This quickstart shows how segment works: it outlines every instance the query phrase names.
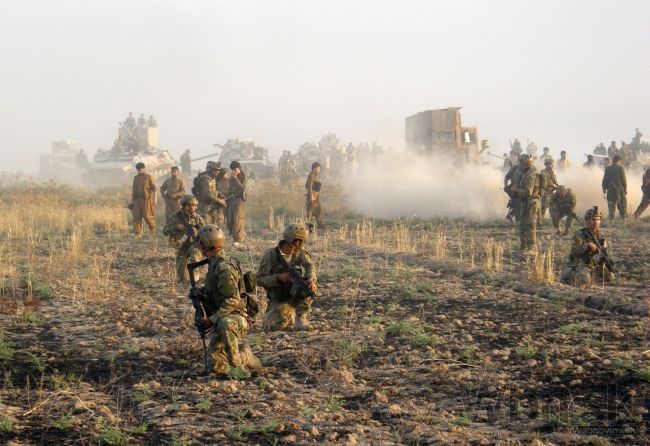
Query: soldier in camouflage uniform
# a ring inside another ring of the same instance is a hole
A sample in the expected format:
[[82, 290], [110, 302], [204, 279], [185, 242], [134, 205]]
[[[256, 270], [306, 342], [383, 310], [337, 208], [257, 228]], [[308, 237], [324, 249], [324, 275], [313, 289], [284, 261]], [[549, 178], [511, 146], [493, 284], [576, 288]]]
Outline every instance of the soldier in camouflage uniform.
[[516, 193], [512, 190], [514, 186], [516, 186], [520, 179], [524, 166], [520, 159], [519, 162], [511, 167], [504, 177], [504, 190], [509, 197], [508, 208], [508, 213], [506, 217], [510, 222], [519, 222], [520, 205], [520, 201], [518, 198]]
[[596, 205], [585, 213], [585, 227], [579, 230], [574, 234], [567, 266], [561, 275], [560, 281], [565, 284], [584, 287], [590, 287], [596, 280], [599, 282], [613, 282], [615, 279], [613, 272], [608, 269], [600, 256], [601, 250], [606, 252], [608, 246], [606, 241], [600, 230], [601, 218], [601, 214]]
[[517, 196], [520, 201], [520, 219], [519, 223], [520, 241], [520, 250], [532, 254], [536, 249], [536, 225], [539, 214], [540, 200], [540, 181], [539, 174], [533, 165], [530, 156], [526, 154], [522, 154], [520, 158], [523, 168], [520, 180], [517, 185], [511, 189]]
[[176, 261], [177, 282], [184, 282], [188, 281], [188, 277], [187, 264], [198, 260], [199, 255], [195, 242], [196, 234], [197, 230], [205, 224], [203, 218], [197, 214], [197, 210], [198, 202], [196, 198], [190, 195], [186, 195], [181, 200], [181, 209], [172, 214], [168, 219], [163, 229], [163, 234], [169, 237], [170, 244], [177, 248]]
[[608, 205], [608, 219], [614, 220], [617, 207], [622, 220], [626, 218], [627, 208], [627, 185], [625, 171], [622, 165], [622, 159], [620, 155], [615, 155], [612, 160], [613, 164], [607, 167], [605, 170], [602, 182], [603, 193], [606, 197]]
[[172, 214], [180, 209], [180, 200], [185, 194], [185, 186], [183, 181], [179, 176], [179, 170], [177, 166], [171, 167], [170, 177], [164, 181], [160, 188], [160, 192], [165, 202], [165, 218], [167, 219]]
[[218, 206], [226, 206], [225, 198], [219, 194], [216, 178], [220, 168], [219, 164], [209, 160], [206, 166], [206, 171], [199, 173], [194, 182], [196, 185], [196, 191], [193, 191], [198, 198], [199, 205], [198, 212], [208, 224], [214, 224], [218, 221], [217, 210]]
[[264, 320], [264, 325], [267, 330], [288, 330], [294, 328], [298, 330], [310, 330], [310, 324], [308, 320], [313, 300], [301, 289], [292, 284], [291, 278], [288, 273], [289, 267], [297, 271], [311, 287], [315, 291], [317, 282], [315, 266], [308, 252], [303, 249], [309, 234], [307, 226], [303, 224], [290, 224], [284, 230], [278, 246], [267, 251], [262, 258], [256, 278], [258, 284], [266, 289], [268, 298], [270, 302]]
[[315, 161], [312, 165], [312, 169], [307, 178], [305, 186], [307, 191], [306, 194], [306, 217], [308, 222], [315, 218], [319, 229], [324, 228], [322, 213], [322, 209], [320, 201], [320, 192], [321, 184], [318, 180], [318, 177], [321, 171], [321, 164]]
[[252, 323], [247, 310], [246, 299], [241, 296], [245, 293], [241, 268], [238, 261], [233, 258], [226, 258], [223, 249], [225, 239], [223, 231], [215, 225], [210, 224], [203, 227], [199, 230], [197, 237], [201, 250], [205, 257], [209, 259], [208, 272], [205, 279], [205, 284], [199, 292], [200, 298], [204, 311], [202, 322], [206, 329], [211, 329], [208, 350], [207, 368], [214, 373], [220, 375], [229, 373], [233, 368], [237, 368], [250, 371], [262, 367], [259, 359], [254, 356], [245, 337]]
[[576, 195], [570, 188], [560, 185], [552, 196], [550, 200], [549, 210], [553, 226], [556, 230], [558, 235], [561, 235], [560, 225], [561, 219], [566, 217], [564, 235], [568, 235], [569, 229], [572, 226], [576, 219], [576, 215], [575, 211], [576, 205]]
[[650, 168], [648, 168], [642, 178], [642, 184], [641, 189], [643, 193], [642, 199], [634, 214], [634, 218], [636, 219], [640, 217], [650, 204]]
[[247, 193], [247, 177], [241, 165], [238, 161], [232, 161], [230, 164], [231, 173], [229, 181], [229, 190], [227, 210], [227, 221], [229, 231], [233, 238], [233, 246], [239, 247], [243, 241], [245, 234], [244, 227]]
[[541, 191], [542, 194], [541, 199], [541, 211], [539, 217], [539, 222], [540, 228], [543, 224], [543, 219], [549, 206], [552, 195], [558, 187], [558, 183], [557, 178], [553, 169], [555, 163], [553, 159], [549, 159], [547, 158], [544, 163], [546, 168], [541, 173], [544, 177], [542, 182], [544, 186], [544, 190]]

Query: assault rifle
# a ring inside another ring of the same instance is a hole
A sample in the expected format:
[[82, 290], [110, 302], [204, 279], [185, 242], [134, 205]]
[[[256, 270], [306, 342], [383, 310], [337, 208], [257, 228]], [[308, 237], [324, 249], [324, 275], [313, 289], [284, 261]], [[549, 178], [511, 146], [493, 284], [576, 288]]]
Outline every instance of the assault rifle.
[[598, 250], [598, 261], [599, 265], [604, 265], [611, 273], [615, 273], [614, 263], [608, 255], [604, 247], [603, 248], [598, 239], [591, 231], [588, 231], [591, 239], [593, 243], [597, 246]]
[[311, 288], [308, 282], [304, 280], [299, 272], [290, 266], [286, 260], [282, 256], [278, 251], [277, 256], [282, 264], [286, 269], [292, 281], [292, 286], [294, 286], [298, 289], [303, 291], [308, 297], [315, 298], [316, 296], [315, 292]]
[[208, 373], [208, 363], [206, 339], [206, 335], [213, 329], [213, 325], [209, 328], [205, 328], [203, 324], [202, 318], [207, 317], [205, 310], [201, 301], [201, 293], [197, 288], [193, 270], [210, 262], [207, 258], [200, 261], [188, 264], [187, 269], [188, 269], [191, 288], [189, 296], [195, 310], [195, 325], [203, 344], [204, 360], [204, 368], [206, 373]]

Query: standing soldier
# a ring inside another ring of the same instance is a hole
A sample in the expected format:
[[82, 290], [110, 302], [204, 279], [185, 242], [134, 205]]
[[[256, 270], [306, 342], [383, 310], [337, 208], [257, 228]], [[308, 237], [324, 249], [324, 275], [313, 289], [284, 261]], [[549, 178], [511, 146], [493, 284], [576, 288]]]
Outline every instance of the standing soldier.
[[642, 199], [640, 203], [635, 212], [634, 217], [636, 219], [640, 217], [650, 204], [650, 168], [648, 168], [642, 178], [642, 184], [641, 189], [643, 193]]
[[156, 187], [155, 183], [151, 175], [145, 173], [145, 164], [141, 162], [136, 164], [137, 175], [134, 178], [132, 192], [132, 209], [134, 228], [134, 232], [138, 238], [143, 234], [143, 225], [142, 220], [144, 219], [152, 234], [155, 234], [156, 225], [154, 212], [157, 204]]
[[609, 147], [607, 149], [607, 154], [609, 158], [613, 160], [614, 156], [619, 155], [619, 150], [616, 144], [616, 141], [611, 141], [611, 143]]
[[607, 243], [600, 231], [601, 219], [601, 214], [596, 205], [585, 213], [585, 227], [579, 230], [574, 234], [567, 267], [562, 273], [560, 279], [561, 283], [577, 286], [588, 287], [596, 280], [604, 282], [613, 282], [615, 278], [612, 269], [612, 264], [607, 257]]
[[163, 229], [163, 234], [169, 237], [170, 244], [177, 248], [176, 261], [177, 282], [186, 282], [188, 279], [187, 265], [190, 260], [194, 261], [198, 261], [196, 250], [198, 249], [195, 243], [196, 233], [204, 224], [204, 220], [196, 213], [198, 205], [198, 200], [191, 195], [185, 195], [181, 200], [181, 209], [172, 214], [168, 219]]
[[228, 170], [225, 168], [220, 168], [215, 179], [220, 199], [216, 206], [214, 214], [215, 218], [215, 223], [221, 228], [227, 228], [227, 204], [225, 198], [229, 193], [229, 179]]
[[557, 235], [561, 235], [560, 224], [562, 218], [566, 217], [564, 235], [568, 235], [569, 230], [577, 218], [575, 211], [576, 207], [576, 195], [570, 188], [560, 185], [552, 196], [550, 200], [549, 210], [553, 226], [556, 230]]
[[124, 122], [124, 126], [129, 129], [134, 129], [136, 126], [136, 121], [134, 117], [133, 116], [132, 112], [129, 112], [128, 116], [125, 120]]
[[504, 177], [504, 190], [509, 197], [508, 208], [508, 213], [506, 217], [510, 222], [519, 222], [520, 201], [517, 195], [513, 190], [513, 187], [516, 186], [520, 179], [524, 166], [520, 159], [518, 163], [513, 165]]
[[622, 165], [622, 159], [620, 155], [615, 155], [613, 159], [613, 164], [605, 169], [602, 184], [603, 193], [607, 199], [608, 207], [608, 216], [609, 220], [614, 220], [617, 207], [622, 220], [626, 218], [626, 214], [627, 202], [626, 198], [627, 192], [627, 185], [625, 171]]
[[243, 241], [244, 237], [244, 225], [246, 198], [246, 193], [247, 181], [246, 174], [241, 170], [241, 165], [237, 160], [230, 163], [231, 174], [229, 182], [229, 192], [227, 206], [227, 218], [229, 231], [233, 238], [235, 247], [239, 247]]
[[321, 184], [318, 180], [318, 177], [321, 171], [321, 164], [315, 161], [312, 165], [311, 171], [308, 175], [307, 180], [305, 185], [306, 189], [306, 217], [308, 222], [311, 222], [312, 217], [316, 218], [317, 225], [319, 229], [324, 229], [324, 226], [322, 214], [322, 209], [319, 197], [321, 188]]
[[202, 218], [209, 224], [213, 224], [217, 221], [216, 210], [218, 205], [225, 205], [225, 201], [218, 191], [216, 180], [216, 176], [220, 168], [219, 164], [212, 161], [208, 161], [206, 167], [206, 171], [198, 174], [194, 181], [195, 189], [193, 192], [197, 195], [199, 204], [198, 211]]
[[209, 224], [201, 228], [197, 235], [198, 243], [203, 254], [209, 261], [208, 271], [205, 280], [205, 285], [199, 292], [204, 312], [201, 319], [204, 327], [211, 330], [207, 356], [207, 369], [218, 375], [230, 374], [235, 368], [248, 371], [260, 368], [261, 364], [252, 352], [245, 338], [252, 323], [247, 306], [247, 299], [241, 297], [245, 290], [242, 271], [238, 261], [233, 258], [226, 258], [223, 249], [225, 239], [223, 231], [215, 225]]
[[567, 158], [567, 152], [563, 150], [560, 154], [560, 158], [557, 163], [557, 166], [558, 170], [563, 171], [568, 169], [570, 165], [570, 163], [568, 159]]
[[536, 250], [536, 223], [539, 215], [540, 199], [540, 177], [537, 171], [532, 164], [532, 160], [528, 154], [522, 154], [520, 158], [523, 168], [521, 177], [517, 185], [512, 188], [520, 201], [520, 219], [519, 223], [520, 237], [520, 250], [528, 254], [533, 254]]
[[181, 155], [180, 159], [182, 171], [183, 175], [187, 177], [188, 179], [191, 175], [191, 157], [190, 150], [189, 148]]
[[168, 219], [170, 215], [180, 209], [180, 200], [185, 194], [185, 186], [183, 181], [179, 176], [179, 171], [178, 167], [174, 166], [171, 169], [171, 177], [165, 180], [160, 188], [161, 195], [165, 201], [165, 218]]
[[316, 292], [316, 273], [314, 264], [308, 252], [303, 249], [309, 234], [309, 230], [305, 224], [288, 224], [282, 234], [282, 238], [276, 247], [267, 251], [262, 258], [256, 278], [258, 284], [266, 289], [269, 306], [264, 318], [264, 327], [269, 330], [286, 330], [295, 328], [299, 330], [310, 330], [310, 325], [308, 319], [313, 299], [306, 291], [295, 284], [289, 274], [289, 268], [295, 270], [305, 281], [309, 286], [312, 292]]
[[583, 165], [584, 168], [588, 168], [590, 169], [596, 167], [596, 162], [595, 164], [594, 156], [590, 154], [587, 155], [587, 160]]
[[539, 217], [539, 226], [543, 226], [543, 219], [549, 206], [552, 195], [558, 187], [558, 181], [553, 169], [555, 162], [551, 159], [545, 159], [545, 168], [541, 173], [543, 176], [541, 183], [542, 188], [541, 193], [541, 211]]
[[137, 125], [141, 127], [145, 127], [147, 126], [147, 122], [146, 117], [145, 119], [143, 112], [138, 119], [137, 124]]

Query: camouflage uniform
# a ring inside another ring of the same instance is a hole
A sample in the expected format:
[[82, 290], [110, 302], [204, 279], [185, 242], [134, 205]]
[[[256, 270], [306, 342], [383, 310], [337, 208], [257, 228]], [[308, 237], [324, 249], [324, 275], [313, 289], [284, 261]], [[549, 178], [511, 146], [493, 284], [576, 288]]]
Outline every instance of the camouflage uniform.
[[557, 190], [552, 196], [550, 200], [549, 210], [553, 226], [559, 234], [560, 232], [560, 222], [562, 218], [566, 217], [564, 234], [567, 235], [571, 226], [572, 226], [576, 219], [575, 209], [576, 207], [576, 195], [570, 188], [566, 189], [562, 188]]
[[647, 208], [650, 204], [650, 168], [646, 170], [646, 171], [642, 179], [642, 184], [641, 189], [643, 193], [642, 199], [640, 203], [635, 212], [634, 217], [639, 218]]
[[523, 251], [536, 249], [536, 225], [539, 214], [540, 201], [539, 180], [539, 175], [536, 169], [532, 165], [524, 168], [522, 175], [517, 186], [517, 195], [520, 201], [520, 219], [519, 223], [520, 237], [520, 249]]
[[238, 176], [231, 175], [229, 183], [229, 190], [227, 212], [228, 228], [233, 238], [234, 242], [241, 243], [244, 238], [244, 225], [246, 201], [246, 194], [247, 180], [245, 172], [241, 171]]
[[[569, 263], [561, 275], [560, 279], [561, 283], [577, 286], [590, 286], [597, 278], [599, 282], [613, 282], [615, 278], [614, 274], [607, 269], [604, 265], [597, 264], [594, 258], [599, 254], [591, 254], [587, 248], [587, 244], [592, 241], [592, 232], [587, 228], [582, 228], [574, 233], [569, 258]], [[607, 249], [607, 244], [605, 239], [599, 231], [595, 234], [603, 249]]]
[[313, 172], [309, 172], [305, 186], [307, 191], [306, 194], [306, 217], [307, 221], [311, 221], [313, 216], [315, 218], [318, 226], [321, 229], [324, 225], [322, 215], [322, 209], [320, 201], [320, 191], [314, 191], [314, 185], [318, 180], [318, 176]]
[[187, 151], [182, 154], [180, 158], [182, 173], [188, 178], [191, 174], [191, 157], [189, 149]]
[[519, 222], [520, 205], [520, 201], [516, 193], [512, 191], [512, 187], [517, 185], [521, 177], [523, 169], [523, 165], [519, 163], [511, 167], [504, 177], [504, 190], [509, 197], [508, 210], [507, 218], [512, 221], [512, 219]]
[[627, 185], [625, 171], [623, 167], [617, 163], [614, 163], [606, 168], [603, 176], [602, 185], [603, 193], [607, 195], [608, 209], [608, 219], [614, 219], [617, 207], [622, 219], [626, 219], [627, 202], [626, 198], [627, 192]]
[[[289, 283], [280, 282], [277, 275], [288, 271], [281, 260], [282, 256], [279, 246], [267, 251], [262, 258], [256, 278], [258, 285], [265, 288], [270, 302], [264, 318], [264, 327], [269, 330], [285, 330], [294, 328], [296, 321], [304, 321], [310, 313], [313, 299], [305, 295], [303, 291]], [[303, 249], [285, 258], [288, 265], [300, 273], [305, 280], [310, 279], [316, 282], [316, 273], [314, 264], [308, 252]]]
[[[221, 254], [210, 259], [208, 270], [205, 280], [205, 291], [207, 295], [203, 300], [204, 309], [214, 327], [210, 334], [208, 350], [208, 369], [217, 374], [226, 374], [230, 367], [245, 368], [248, 364], [243, 350], [251, 351], [244, 339], [251, 325], [247, 316], [246, 301], [240, 296], [244, 292], [241, 271], [238, 262], [234, 259], [227, 259]], [[240, 350], [240, 341], [244, 344]]]
[[171, 215], [167, 221], [163, 229], [163, 234], [169, 237], [170, 244], [177, 248], [177, 252], [175, 262], [176, 266], [177, 280], [183, 282], [189, 280], [187, 266], [189, 261], [196, 262], [201, 258], [200, 253], [194, 242], [194, 237], [188, 235], [189, 228], [186, 230], [178, 230], [177, 225], [189, 226], [193, 229], [198, 229], [205, 224], [203, 219], [199, 214], [188, 215], [181, 209]]
[[153, 234], [156, 228], [155, 215], [155, 211], [151, 197], [156, 192], [156, 186], [152, 176], [146, 173], [135, 175], [133, 182], [132, 195], [132, 209], [134, 232], [137, 235], [141, 235], [143, 231], [143, 225], [142, 220], [144, 220]]
[[217, 207], [221, 198], [218, 191], [216, 180], [206, 172], [201, 172], [198, 176], [197, 181], [198, 185], [196, 193], [199, 202], [198, 211], [207, 224], [216, 223], [217, 221]]
[[160, 188], [161, 194], [165, 201], [165, 218], [168, 219], [172, 214], [180, 209], [180, 200], [185, 194], [185, 186], [183, 180], [178, 177], [170, 177], [164, 181]]
[[552, 169], [544, 169], [541, 173], [541, 175], [544, 175], [544, 189], [541, 193], [541, 211], [539, 217], [539, 222], [541, 227], [542, 220], [545, 216], [547, 209], [549, 208], [550, 200], [558, 186], [557, 177]]

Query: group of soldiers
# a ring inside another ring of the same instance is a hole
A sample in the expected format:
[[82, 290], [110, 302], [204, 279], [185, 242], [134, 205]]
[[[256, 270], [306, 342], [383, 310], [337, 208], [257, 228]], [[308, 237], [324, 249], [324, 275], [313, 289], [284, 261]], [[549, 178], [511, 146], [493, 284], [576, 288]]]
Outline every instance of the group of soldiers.
[[[171, 168], [170, 177], [160, 186], [160, 195], [164, 198], [166, 222], [163, 231], [176, 251], [176, 274], [178, 282], [193, 281], [187, 266], [202, 257], [209, 259], [203, 287], [193, 289], [191, 297], [199, 302], [197, 325], [207, 338], [206, 369], [218, 374], [228, 374], [234, 367], [250, 371], [261, 366], [244, 337], [251, 326], [257, 310], [250, 303], [247, 292], [253, 289], [236, 258], [227, 257], [224, 250], [226, 224], [233, 239], [235, 249], [243, 243], [247, 179], [238, 161], [231, 162], [229, 170], [210, 160], [205, 169], [194, 178], [191, 193], [187, 195], [185, 185], [176, 166]], [[304, 247], [312, 228], [310, 223], [293, 223], [286, 226], [277, 245], [263, 255], [253, 281], [266, 290], [269, 304], [264, 317], [264, 327], [268, 330], [310, 330], [309, 314], [317, 286], [315, 265]], [[154, 211], [157, 204], [157, 189], [153, 177], [145, 172], [145, 165], [138, 162], [134, 179], [131, 206], [136, 237], [143, 234], [143, 220], [154, 235], [156, 231]], [[320, 198], [320, 163], [314, 162], [306, 183], [306, 211], [308, 220], [315, 219], [319, 228], [324, 228]]]
[[156, 120], [152, 114], [147, 120], [144, 116], [144, 114], [141, 114], [136, 123], [136, 119], [133, 117], [133, 113], [129, 112], [128, 116], [124, 121], [124, 126], [129, 129], [134, 129], [138, 126], [143, 127], [157, 127], [158, 125]]

